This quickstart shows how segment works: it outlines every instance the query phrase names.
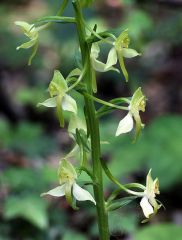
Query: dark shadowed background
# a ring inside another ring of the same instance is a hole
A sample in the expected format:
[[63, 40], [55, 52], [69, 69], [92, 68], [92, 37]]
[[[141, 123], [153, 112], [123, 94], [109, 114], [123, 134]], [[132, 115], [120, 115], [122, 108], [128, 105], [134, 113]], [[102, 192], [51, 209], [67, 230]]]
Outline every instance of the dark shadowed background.
[[[40, 194], [57, 185], [57, 167], [60, 158], [71, 149], [72, 143], [65, 129], [60, 129], [55, 114], [51, 109], [37, 108], [36, 104], [45, 99], [48, 84], [52, 77], [54, 69], [60, 69], [65, 76], [76, 64], [76, 54], [78, 47], [77, 39], [74, 27], [56, 24], [52, 25], [49, 29], [41, 32], [38, 52], [30, 68], [27, 65], [29, 50], [16, 51], [16, 47], [25, 40], [19, 28], [14, 25], [14, 21], [23, 20], [30, 22], [37, 18], [42, 16], [55, 14], [61, 0], [0, 0], [0, 7], [0, 240], [73, 240], [98, 239], [94, 207], [89, 203], [80, 204], [80, 211], [74, 211], [69, 207], [64, 198], [40, 198]], [[160, 179], [160, 194], [159, 199], [165, 205], [166, 211], [162, 207], [154, 219], [150, 223], [142, 224], [143, 215], [138, 201], [109, 215], [110, 229], [112, 235], [111, 239], [132, 240], [182, 240], [182, 234], [182, 142], [182, 86], [181, 82], [182, 70], [182, 0], [172, 0], [150, 1], [144, 0], [96, 0], [94, 8], [85, 10], [85, 14], [91, 27], [97, 22], [99, 30], [118, 28], [118, 32], [128, 28], [131, 40], [131, 47], [142, 53], [141, 57], [129, 60], [126, 64], [130, 77], [129, 84], [125, 83], [123, 75], [111, 72], [98, 75], [98, 96], [106, 100], [122, 96], [130, 96], [141, 85], [148, 99], [146, 111], [142, 116], [143, 121], [146, 125], [141, 137], [135, 145], [131, 144], [131, 134], [115, 138], [114, 135], [119, 121], [123, 115], [120, 111], [116, 111], [101, 120], [101, 139], [109, 141], [110, 145], [102, 145], [103, 156], [107, 160], [110, 168], [115, 176], [123, 182], [137, 182], [145, 183], [145, 177], [151, 167], [153, 176]], [[105, 178], [106, 197], [115, 187]], [[71, 2], [66, 10], [65, 15], [72, 16]], [[107, 57], [107, 49], [104, 50], [103, 59]]]

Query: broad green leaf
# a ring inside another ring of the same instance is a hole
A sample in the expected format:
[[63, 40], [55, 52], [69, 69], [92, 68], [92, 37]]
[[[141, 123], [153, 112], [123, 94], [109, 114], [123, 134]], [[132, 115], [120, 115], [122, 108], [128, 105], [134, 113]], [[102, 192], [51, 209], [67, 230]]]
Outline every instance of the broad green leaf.
[[22, 154], [23, 156], [25, 155], [29, 158], [33, 160], [37, 159], [36, 158], [42, 156], [40, 157], [46, 156], [58, 149], [58, 145], [54, 139], [52, 139], [48, 136], [46, 136], [42, 128], [40, 125], [27, 122], [22, 122], [13, 128], [8, 123], [4, 125], [2, 119], [0, 122], [0, 143], [2, 148], [7, 148], [14, 152], [18, 152]]
[[18, 197], [10, 197], [6, 200], [3, 212], [5, 219], [9, 220], [20, 217], [28, 221], [37, 227], [41, 229], [45, 229], [48, 225], [48, 217], [46, 212], [46, 208], [45, 201], [38, 197], [29, 196], [25, 197], [20, 196]]
[[109, 212], [109, 227], [110, 231], [114, 236], [116, 232], [117, 233], [119, 232], [117, 231], [124, 233], [128, 233], [130, 234], [135, 231], [137, 227], [138, 219], [136, 218], [138, 218], [134, 212], [130, 213], [128, 211], [124, 212], [122, 208], [121, 210]]
[[73, 230], [68, 230], [64, 235], [62, 239], [63, 240], [74, 240], [72, 239], [77, 240], [86, 240], [89, 238], [80, 233], [72, 231]]
[[133, 238], [135, 240], [172, 240], [170, 239], [181, 240], [182, 238], [182, 230], [181, 226], [178, 226], [173, 224], [167, 223], [162, 223], [164, 224], [153, 225], [142, 228], [142, 229], [135, 232]]

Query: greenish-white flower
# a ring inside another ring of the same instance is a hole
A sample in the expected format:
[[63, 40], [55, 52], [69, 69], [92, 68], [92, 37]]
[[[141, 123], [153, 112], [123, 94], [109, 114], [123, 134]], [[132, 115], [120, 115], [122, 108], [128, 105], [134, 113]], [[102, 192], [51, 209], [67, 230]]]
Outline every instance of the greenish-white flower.
[[58, 169], [58, 174], [59, 178], [60, 186], [57, 187], [47, 192], [42, 194], [41, 196], [50, 195], [55, 197], [59, 197], [66, 196], [67, 201], [72, 205], [73, 199], [71, 198], [73, 198], [79, 201], [86, 201], [88, 200], [92, 202], [96, 205], [96, 203], [94, 199], [90, 193], [86, 190], [80, 187], [76, 182], [77, 178], [77, 174], [72, 164], [65, 159], [63, 159], [60, 164], [59, 171]]
[[105, 72], [110, 70], [114, 70], [118, 71], [119, 70], [113, 67], [113, 66], [117, 64], [117, 63], [119, 59], [120, 67], [127, 82], [128, 80], [128, 75], [124, 62], [124, 58], [132, 58], [137, 56], [140, 55], [136, 50], [128, 48], [130, 41], [128, 34], [128, 30], [124, 30], [116, 40], [111, 42], [113, 46], [109, 52], [106, 64], [98, 60], [99, 55], [100, 51], [100, 48], [97, 42], [92, 44], [91, 53], [91, 59], [93, 67], [96, 71], [101, 72]]
[[152, 179], [151, 174], [151, 170], [150, 170], [146, 178], [146, 188], [144, 192], [143, 196], [140, 202], [140, 205], [143, 211], [145, 217], [148, 219], [152, 216], [156, 214], [158, 210], [158, 209], [162, 206], [158, 204], [155, 198], [156, 198], [156, 194], [160, 194], [159, 189], [159, 181], [157, 177], [155, 180]]
[[60, 121], [60, 125], [63, 126], [64, 126], [64, 122], [63, 111], [67, 111], [77, 114], [77, 105], [75, 100], [69, 95], [67, 93], [69, 90], [67, 83], [67, 82], [62, 75], [57, 69], [56, 71], [55, 69], [53, 78], [49, 85], [49, 91], [51, 98], [48, 99], [43, 102], [38, 104], [38, 106], [52, 107], [56, 107], [57, 109], [57, 113]]
[[110, 64], [106, 63], [106, 64], [98, 60], [100, 51], [100, 48], [98, 43], [93, 43], [91, 49], [91, 53], [90, 57], [91, 57], [92, 66], [94, 69], [95, 70], [99, 72], [106, 72], [112, 70], [119, 72], [119, 70], [113, 67], [117, 62], [117, 61], [115, 62], [112, 58], [111, 53], [109, 53], [108, 60], [109, 58], [111, 62], [112, 61], [113, 64]]
[[124, 133], [127, 133], [131, 131], [134, 127], [134, 121], [135, 123], [135, 134], [134, 141], [136, 140], [140, 133], [142, 128], [144, 127], [144, 125], [141, 121], [141, 120], [139, 112], [142, 111], [144, 112], [145, 110], [146, 102], [146, 98], [143, 94], [141, 90], [141, 88], [138, 88], [133, 95], [128, 108], [128, 114], [120, 121], [116, 132], [116, 136], [118, 136]]
[[33, 51], [29, 59], [28, 64], [29, 65], [31, 65], [32, 60], [35, 55], [37, 51], [39, 38], [39, 33], [38, 33], [42, 28], [43, 27], [37, 28], [32, 24], [30, 24], [24, 21], [16, 21], [15, 24], [21, 28], [25, 36], [29, 38], [29, 41], [26, 42], [17, 47], [17, 51], [18, 50], [22, 48], [22, 49], [26, 49], [33, 48]]

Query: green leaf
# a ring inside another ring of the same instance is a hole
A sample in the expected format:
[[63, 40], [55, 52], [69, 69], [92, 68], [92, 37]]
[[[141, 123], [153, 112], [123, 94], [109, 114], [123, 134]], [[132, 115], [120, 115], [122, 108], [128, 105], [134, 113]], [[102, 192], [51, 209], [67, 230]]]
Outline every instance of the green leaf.
[[20, 217], [28, 221], [37, 227], [41, 229], [45, 229], [48, 225], [48, 217], [46, 211], [46, 206], [44, 201], [40, 198], [32, 197], [29, 196], [25, 197], [10, 197], [6, 200], [3, 212], [5, 219], [9, 220]]
[[135, 232], [134, 237], [133, 239], [136, 240], [169, 240], [173, 239], [177, 240], [181, 240], [182, 236], [182, 230], [181, 226], [176, 226], [178, 225], [163, 223], [165, 224], [161, 224], [150, 226], [148, 226], [139, 230]]
[[124, 211], [119, 210], [117, 211], [109, 212], [109, 226], [110, 232], [114, 234], [116, 232], [128, 233], [130, 234], [136, 230], [138, 221], [138, 218], [134, 212], [130, 213], [127, 210], [126, 214]]
[[72, 239], [77, 240], [86, 240], [89, 238], [85, 238], [87, 237], [79, 233], [75, 232], [71, 230], [70, 230], [68, 231], [64, 234], [64, 235], [62, 240], [74, 240]]
[[0, 123], [0, 141], [1, 147], [10, 149], [11, 151], [15, 152], [19, 152], [24, 155], [25, 155], [33, 160], [37, 158], [34, 157], [43, 156], [41, 157], [46, 156], [51, 153], [58, 149], [58, 146], [55, 140], [50, 138], [50, 137], [45, 135], [41, 126], [40, 125], [27, 122], [22, 122], [13, 128], [7, 123], [9, 122], [5, 122], [1, 120]]
[[120, 199], [114, 200], [107, 206], [107, 210], [109, 211], [113, 211], [123, 207], [129, 204], [133, 201], [139, 197], [133, 196], [129, 196], [131, 197], [124, 197]]

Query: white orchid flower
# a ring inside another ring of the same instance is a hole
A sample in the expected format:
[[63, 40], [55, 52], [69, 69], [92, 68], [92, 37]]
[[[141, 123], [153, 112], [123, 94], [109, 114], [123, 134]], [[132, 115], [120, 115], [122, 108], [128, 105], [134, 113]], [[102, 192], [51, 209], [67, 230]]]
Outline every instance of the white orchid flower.
[[120, 67], [127, 82], [128, 80], [128, 75], [127, 71], [125, 67], [124, 60], [123, 58], [132, 58], [137, 56], [140, 55], [136, 50], [128, 48], [130, 40], [128, 34], [128, 30], [126, 30], [122, 32], [119, 37], [112, 42], [112, 43], [113, 46], [109, 52], [106, 64], [98, 60], [99, 55], [100, 51], [100, 48], [98, 43], [94, 43], [92, 44], [91, 53], [91, 57], [92, 65], [95, 70], [99, 72], [105, 72], [110, 70], [114, 70], [119, 72], [119, 70], [113, 67], [113, 66], [117, 64], [117, 63], [119, 59]]
[[[146, 181], [146, 188], [144, 192], [144, 194], [140, 202], [140, 205], [143, 211], [145, 217], [148, 219], [153, 215], [155, 215], [160, 207], [162, 206], [158, 204], [155, 198], [156, 196], [156, 194], [160, 194], [159, 189], [159, 181], [157, 178], [154, 180], [152, 179], [151, 174], [151, 168], [147, 176]], [[145, 221], [146, 220], [142, 221], [145, 222]]]
[[61, 185], [45, 193], [41, 194], [41, 196], [50, 195], [55, 197], [59, 197], [66, 196], [66, 198], [69, 204], [72, 205], [73, 202], [72, 195], [76, 200], [81, 201], [88, 201], [86, 200], [93, 202], [96, 206], [96, 203], [94, 199], [90, 193], [86, 190], [82, 188], [76, 183], [77, 175], [77, 174], [72, 164], [65, 159], [63, 159], [60, 164], [60, 166], [58, 172], [60, 184]]
[[144, 125], [141, 121], [140, 114], [139, 116], [139, 111], [145, 111], [146, 99], [141, 90], [141, 88], [138, 88], [133, 95], [128, 108], [129, 111], [127, 115], [120, 121], [115, 135], [118, 136], [122, 134], [130, 132], [133, 129], [134, 125], [134, 121], [136, 125], [135, 130], [135, 134], [134, 141], [136, 140], [140, 133], [142, 128], [144, 127]]
[[57, 108], [57, 112], [60, 122], [60, 124], [63, 128], [64, 124], [63, 111], [67, 111], [77, 114], [77, 105], [75, 100], [69, 95], [67, 93], [69, 90], [68, 86], [66, 81], [62, 75], [57, 69], [56, 71], [55, 69], [53, 78], [49, 85], [49, 91], [51, 98], [48, 99], [41, 103], [38, 103], [38, 106], [52, 107], [56, 107]]
[[28, 64], [29, 65], [31, 65], [32, 60], [36, 53], [38, 48], [39, 33], [38, 33], [42, 28], [43, 30], [44, 26], [36, 28], [33, 24], [30, 24], [24, 21], [16, 21], [15, 24], [20, 27], [25, 35], [25, 36], [29, 38], [29, 41], [24, 43], [17, 47], [17, 51], [18, 50], [22, 48], [22, 49], [26, 49], [33, 48], [33, 51], [29, 59]]

